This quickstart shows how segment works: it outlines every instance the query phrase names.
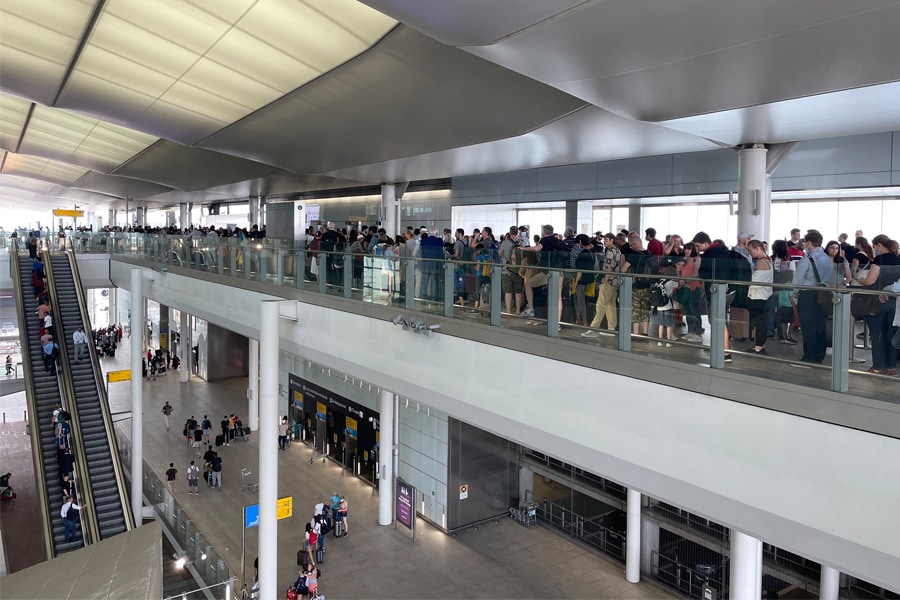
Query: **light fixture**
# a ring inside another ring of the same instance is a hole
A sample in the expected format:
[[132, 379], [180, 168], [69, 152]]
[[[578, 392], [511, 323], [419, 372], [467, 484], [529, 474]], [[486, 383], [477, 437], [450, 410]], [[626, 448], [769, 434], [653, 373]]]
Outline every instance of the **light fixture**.
[[432, 332], [440, 329], [440, 324], [427, 324], [415, 317], [405, 317], [399, 314], [390, 320], [393, 325], [402, 325], [403, 330], [412, 331], [423, 335], [430, 336]]

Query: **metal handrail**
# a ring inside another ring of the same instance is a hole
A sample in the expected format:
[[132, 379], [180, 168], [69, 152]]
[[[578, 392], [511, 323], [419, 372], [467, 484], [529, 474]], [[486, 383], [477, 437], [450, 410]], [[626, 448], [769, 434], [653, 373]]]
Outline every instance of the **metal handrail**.
[[12, 251], [10, 255], [11, 274], [15, 292], [19, 294], [21, 300], [15, 303], [18, 321], [21, 325], [19, 329], [22, 349], [22, 362], [24, 369], [24, 380], [29, 416], [33, 423], [30, 438], [35, 472], [38, 476], [36, 478], [39, 511], [42, 523], [41, 533], [44, 541], [47, 560], [54, 558], [54, 547], [52, 530], [53, 522], [50, 512], [49, 497], [45, 478], [40, 476], [44, 471], [44, 465], [42, 460], [43, 452], [40, 436], [40, 424], [36, 404], [33, 371], [27, 337], [26, 316], [24, 312], [24, 298], [25, 291], [22, 287], [21, 281], [19, 251]]
[[[57, 324], [58, 333], [54, 340], [60, 349], [60, 359], [56, 365], [63, 404], [68, 409], [72, 426], [69, 435], [74, 438], [77, 451], [73, 453], [78, 475], [77, 484], [83, 495], [94, 501], [94, 496], [87, 462], [84, 442], [82, 438], [80, 420], [66, 343], [63, 337], [62, 314], [56, 294], [51, 294], [51, 301], [56, 309], [52, 314]], [[100, 541], [99, 530], [99, 522], [97, 516], [96, 507], [89, 508], [81, 514], [82, 528], [85, 546]], [[50, 290], [56, 292], [57, 288], [54, 278], [50, 250], [43, 250], [43, 254], [48, 285]]]
[[[130, 494], [124, 487], [125, 478], [118, 452], [113, 450], [117, 447], [113, 422], [109, 406], [107, 390], [103, 380], [99, 358], [96, 353], [96, 348], [92, 339], [88, 346], [88, 350], [92, 366], [92, 370], [97, 388], [104, 425], [117, 482], [117, 488], [122, 504], [127, 530], [135, 528], [134, 516], [131, 507]], [[80, 313], [88, 322], [88, 329], [90, 329], [86, 301], [76, 260], [72, 252], [67, 251], [66, 255], [69, 261], [74, 280]]]

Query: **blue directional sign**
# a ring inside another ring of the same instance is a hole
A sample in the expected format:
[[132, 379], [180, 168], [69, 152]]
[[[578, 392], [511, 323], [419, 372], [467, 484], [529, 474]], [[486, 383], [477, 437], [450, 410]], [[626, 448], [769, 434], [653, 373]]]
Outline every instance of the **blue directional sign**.
[[245, 526], [246, 528], [255, 527], [259, 525], [259, 507], [258, 503], [253, 505], [249, 505], [244, 508], [244, 514]]

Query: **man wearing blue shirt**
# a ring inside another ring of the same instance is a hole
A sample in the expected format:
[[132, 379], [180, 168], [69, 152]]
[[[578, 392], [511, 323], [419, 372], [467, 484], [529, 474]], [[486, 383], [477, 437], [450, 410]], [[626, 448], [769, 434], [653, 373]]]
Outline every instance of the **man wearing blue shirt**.
[[[817, 305], [817, 290], [801, 290], [796, 293], [797, 305], [803, 340], [803, 353], [801, 361], [820, 364], [824, 361], [827, 345], [826, 322], [827, 314]], [[835, 287], [834, 264], [821, 247], [823, 240], [822, 234], [816, 230], [808, 230], [804, 240], [806, 256], [799, 260], [794, 276], [793, 284], [813, 287], [823, 285]]]

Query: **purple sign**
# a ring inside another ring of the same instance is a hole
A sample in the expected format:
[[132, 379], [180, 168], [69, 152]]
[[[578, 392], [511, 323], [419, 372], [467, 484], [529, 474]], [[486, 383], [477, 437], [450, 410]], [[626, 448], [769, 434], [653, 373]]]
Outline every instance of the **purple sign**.
[[402, 481], [398, 480], [396, 484], [396, 512], [398, 522], [410, 529], [413, 529], [413, 521], [415, 517], [413, 502], [414, 504], [415, 491], [414, 487]]

